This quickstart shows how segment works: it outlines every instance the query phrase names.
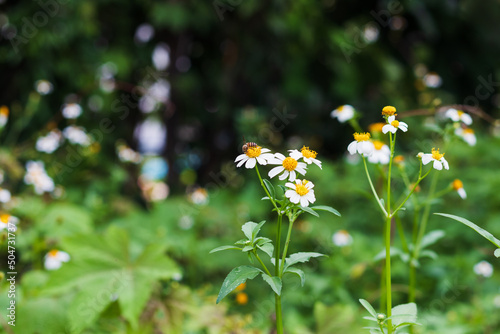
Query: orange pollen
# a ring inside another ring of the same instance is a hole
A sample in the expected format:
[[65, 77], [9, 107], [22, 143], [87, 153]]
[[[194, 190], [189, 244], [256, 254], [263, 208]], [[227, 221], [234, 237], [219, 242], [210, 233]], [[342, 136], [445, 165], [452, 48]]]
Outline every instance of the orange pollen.
[[382, 129], [385, 124], [386, 123], [379, 122], [378, 123], [374, 123], [370, 124], [368, 128], [370, 132], [382, 132]]
[[458, 191], [459, 189], [463, 188], [463, 184], [461, 180], [457, 179], [455, 179], [452, 184], [453, 189]]
[[463, 111], [457, 110], [457, 113], [460, 118], [464, 113]]
[[398, 128], [399, 124], [399, 121], [397, 120], [395, 120], [391, 122], [391, 125], [397, 128]]
[[382, 111], [382, 115], [385, 116], [391, 116], [395, 115], [396, 111], [396, 108], [392, 106], [385, 106]]
[[463, 130], [463, 133], [466, 134], [472, 134], [472, 135], [474, 134], [474, 130], [469, 128], [467, 128]]
[[374, 146], [376, 150], [381, 150], [384, 145], [384, 143], [382, 141], [376, 140], [374, 141], [373, 142]]
[[294, 159], [290, 157], [288, 157], [284, 159], [282, 164], [284, 168], [288, 171], [292, 171], [296, 168], [298, 163], [297, 160]]
[[303, 180], [303, 182], [301, 183], [296, 184], [296, 192], [301, 196], [302, 196], [306, 195], [309, 191], [309, 189], [305, 186], [308, 182], [307, 180]]
[[58, 251], [59, 250], [51, 250], [51, 252], [50, 250], [48, 254], [49, 256], [50, 257], [55, 257], [57, 255]]
[[400, 155], [397, 156], [393, 158], [395, 159], [393, 160], [394, 162], [400, 164], [398, 163], [403, 163], [405, 159], [404, 156]]
[[309, 149], [309, 147], [302, 146], [304, 147], [301, 150], [302, 155], [306, 158], [316, 158], [317, 154], [318, 153], [314, 151]]
[[370, 139], [371, 135], [371, 134], [367, 132], [365, 133], [357, 133], [357, 132], [353, 134], [355, 140], [358, 142], [366, 141]]
[[261, 152], [261, 147], [259, 146], [255, 146], [257, 147], [249, 147], [245, 153], [249, 158], [255, 158], [259, 156], [260, 156]]
[[248, 303], [248, 299], [249, 299], [247, 294], [243, 292], [238, 292], [236, 296], [236, 302], [241, 305], [244, 305]]
[[0, 215], [0, 221], [6, 224], [7, 224], [10, 218], [10, 215], [8, 214], [4, 214]]
[[444, 153], [442, 154], [439, 153], [439, 149], [437, 149], [436, 151], [434, 147], [432, 150], [432, 158], [436, 160], [439, 160], [444, 157], [445, 154]]

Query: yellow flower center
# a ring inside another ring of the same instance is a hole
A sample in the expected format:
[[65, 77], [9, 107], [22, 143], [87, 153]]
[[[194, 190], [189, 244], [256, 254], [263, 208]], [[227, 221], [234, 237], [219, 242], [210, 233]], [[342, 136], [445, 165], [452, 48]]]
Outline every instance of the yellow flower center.
[[435, 150], [435, 148], [433, 148], [432, 151], [432, 158], [436, 160], [440, 160], [442, 157], [443, 159], [444, 153], [442, 154], [439, 153], [439, 149]]
[[260, 156], [261, 152], [261, 147], [259, 146], [255, 146], [257, 147], [249, 147], [245, 153], [249, 158], [255, 158], [259, 156]]
[[8, 223], [10, 216], [9, 214], [3, 214], [1, 215], [0, 216], [0, 221], [6, 224]]
[[374, 123], [370, 124], [368, 128], [371, 133], [376, 132], [382, 132], [382, 130], [383, 126], [387, 123], [377, 122], [379, 123]]
[[394, 127], [398, 128], [399, 124], [399, 121], [397, 120], [395, 120], [391, 122], [391, 125]]
[[355, 140], [358, 142], [366, 141], [370, 139], [371, 135], [371, 134], [367, 132], [365, 133], [357, 133], [357, 132], [353, 134]]
[[385, 106], [382, 111], [382, 115], [385, 116], [391, 116], [395, 115], [396, 111], [396, 108], [392, 106]]
[[462, 188], [463, 188], [463, 184], [461, 180], [457, 179], [455, 179], [452, 184], [453, 189], [457, 190], [457, 191]]
[[459, 110], [457, 110], [457, 113], [460, 118], [464, 113], [463, 111]]
[[306, 185], [308, 181], [306, 180], [305, 180], [301, 183], [296, 184], [296, 192], [301, 196], [302, 196], [306, 195], [309, 191], [309, 189], [304, 185]]
[[317, 154], [318, 153], [314, 151], [309, 149], [309, 147], [302, 146], [304, 147], [301, 150], [302, 155], [306, 158], [316, 158]]
[[393, 158], [395, 159], [393, 161], [398, 164], [403, 163], [405, 159], [404, 156], [400, 155], [397, 156]]
[[55, 257], [57, 255], [58, 251], [56, 250], [51, 250], [51, 252], [50, 250], [48, 254], [49, 256], [50, 257]]
[[474, 130], [469, 128], [467, 128], [463, 130], [463, 133], [466, 134], [474, 134]]
[[374, 140], [373, 143], [376, 150], [381, 150], [384, 145], [384, 143], [383, 142], [378, 140]]
[[6, 116], [10, 115], [9, 114], [9, 108], [6, 106], [1, 106], [0, 109], [0, 114]]
[[297, 160], [294, 159], [290, 157], [288, 157], [284, 159], [282, 164], [284, 168], [288, 171], [292, 171], [296, 168], [298, 163]]
[[337, 108], [338, 113], [339, 112], [342, 112], [344, 108], [344, 105], [340, 106]]

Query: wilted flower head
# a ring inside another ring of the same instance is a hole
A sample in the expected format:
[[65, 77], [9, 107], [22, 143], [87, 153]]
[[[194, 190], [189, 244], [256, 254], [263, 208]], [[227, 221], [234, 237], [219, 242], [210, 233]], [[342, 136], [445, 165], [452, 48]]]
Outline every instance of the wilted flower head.
[[50, 131], [46, 136], [39, 137], [37, 140], [36, 145], [36, 147], [37, 151], [47, 153], [49, 154], [54, 152], [60, 145], [62, 137], [61, 133], [58, 129]]
[[421, 155], [422, 163], [426, 166], [429, 162], [433, 161], [433, 167], [437, 170], [442, 170], [444, 165], [444, 167], [447, 171], [449, 169], [449, 165], [445, 158], [444, 157], [444, 153], [440, 154], [439, 149], [432, 148], [432, 153], [428, 154], [423, 154]]
[[374, 149], [374, 145], [373, 144], [370, 140], [371, 135], [368, 132], [364, 133], [357, 133], [357, 132], [353, 134], [355, 140], [349, 144], [347, 150], [348, 148], [349, 153], [352, 155], [356, 153], [362, 154], [364, 156], [369, 156], [373, 153]]
[[28, 161], [26, 164], [26, 173], [24, 177], [24, 182], [28, 185], [34, 185], [36, 194], [41, 194], [45, 192], [49, 192], [53, 191], [55, 186], [53, 180], [47, 174], [44, 167], [44, 163], [41, 161]]
[[67, 262], [71, 259], [70, 258], [69, 254], [63, 251], [55, 250], [55, 249], [48, 252], [45, 257], [44, 267], [48, 270], [55, 270], [59, 269], [62, 265], [63, 263]]
[[476, 274], [487, 278], [492, 276], [493, 272], [493, 266], [488, 262], [483, 260], [475, 265], [473, 269]]
[[462, 181], [458, 179], [455, 179], [452, 184], [453, 189], [457, 191], [458, 195], [463, 199], [466, 199], [467, 197], [466, 192], [464, 189]]
[[82, 111], [82, 109], [80, 105], [76, 103], [68, 103], [63, 106], [62, 113], [63, 117], [67, 119], [75, 119], [81, 115]]
[[355, 109], [350, 105], [344, 105], [340, 106], [336, 109], [332, 111], [330, 115], [331, 115], [332, 118], [337, 118], [339, 122], [343, 123], [353, 118], [355, 114]]
[[339, 247], [343, 247], [348, 246], [352, 244], [353, 240], [352, 236], [345, 230], [340, 230], [333, 234], [332, 239], [333, 243], [337, 246]]

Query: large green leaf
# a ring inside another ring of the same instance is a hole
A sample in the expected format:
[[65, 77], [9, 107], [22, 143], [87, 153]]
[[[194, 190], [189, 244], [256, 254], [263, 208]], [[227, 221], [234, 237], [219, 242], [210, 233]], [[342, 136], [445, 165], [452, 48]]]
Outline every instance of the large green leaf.
[[309, 261], [310, 258], [314, 257], [318, 257], [325, 256], [324, 254], [312, 252], [301, 252], [290, 255], [285, 261], [285, 266], [284, 270], [293, 265], [300, 262], [305, 262]]
[[397, 327], [406, 324], [417, 324], [417, 307], [415, 303], [408, 303], [404, 304], [398, 305], [392, 308], [392, 313], [391, 317], [393, 326]]
[[473, 229], [485, 238], [495, 245], [495, 246], [500, 247], [500, 240], [494, 237], [491, 233], [487, 231], [475, 224], [464, 218], [457, 216], [448, 214], [440, 213], [435, 213], [435, 215], [439, 215], [441, 216], [450, 218], [462, 223]]
[[110, 303], [117, 298], [123, 315], [130, 323], [133, 328], [137, 328], [140, 314], [151, 294], [156, 282], [162, 279], [169, 279], [180, 273], [175, 263], [164, 254], [165, 246], [153, 243], [143, 249], [138, 256], [134, 257], [128, 250], [131, 246], [129, 235], [124, 229], [110, 226], [102, 236], [92, 234], [69, 237], [63, 240], [64, 249], [71, 255], [71, 260], [60, 269], [53, 272], [48, 284], [44, 290], [44, 294], [65, 294], [71, 292], [76, 292], [75, 298], [68, 310], [68, 317], [73, 328], [81, 330], [93, 323]]
[[320, 206], [315, 206], [311, 207], [312, 210], [319, 211], [326, 211], [334, 214], [340, 217], [341, 215], [337, 210], [329, 206], [319, 205]]
[[255, 278], [258, 274], [263, 272], [261, 270], [255, 267], [243, 265], [233, 269], [228, 275], [225, 279], [222, 285], [219, 293], [217, 299], [216, 303], [218, 303], [228, 294], [241, 284], [247, 281], [246, 280]]
[[305, 282], [305, 276], [304, 271], [303, 271], [300, 269], [292, 267], [290, 267], [283, 273], [290, 273], [295, 274], [299, 276], [301, 282], [301, 286], [304, 286]]
[[437, 242], [437, 241], [445, 236], [445, 232], [442, 230], [434, 230], [432, 231], [431, 231], [425, 235], [424, 235], [420, 244], [420, 249], [422, 249], [427, 247]]
[[269, 285], [273, 290], [276, 294], [281, 295], [282, 283], [280, 278], [275, 276], [272, 276], [272, 277], [264, 273], [262, 273], [262, 276], [265, 282], [269, 284]]
[[255, 228], [259, 225], [258, 224], [254, 222], [247, 222], [242, 226], [242, 230], [244, 234], [248, 239], [248, 240], [252, 240], [253, 239], [252, 237], [254, 229]]
[[359, 301], [368, 312], [375, 318], [377, 318], [377, 313], [370, 303], [364, 299], [359, 299]]
[[92, 219], [87, 211], [76, 205], [64, 203], [57, 203], [48, 207], [39, 220], [36, 220], [36, 228], [51, 237], [61, 237], [73, 235], [81, 233], [90, 233], [92, 230]]
[[233, 249], [236, 250], [241, 250], [241, 248], [239, 247], [228, 245], [224, 245], [226, 246], [221, 246], [211, 250], [209, 253], [211, 254], [212, 253], [218, 252], [220, 251]]

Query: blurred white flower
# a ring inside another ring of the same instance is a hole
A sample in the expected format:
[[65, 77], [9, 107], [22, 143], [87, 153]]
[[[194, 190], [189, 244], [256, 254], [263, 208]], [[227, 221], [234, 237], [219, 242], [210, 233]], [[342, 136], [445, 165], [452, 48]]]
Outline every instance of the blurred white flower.
[[142, 194], [145, 200], [150, 202], [154, 202], [163, 200], [167, 198], [169, 194], [169, 188], [167, 184], [161, 181], [153, 181], [141, 176], [138, 181], [139, 187], [141, 188]]
[[[4, 230], [9, 228], [9, 223], [16, 225], [19, 223], [19, 219], [17, 217], [9, 215], [10, 214], [4, 214], [0, 215], [0, 231]], [[18, 227], [14, 226], [14, 229], [17, 230], [17, 228]]]
[[480, 276], [483, 276], [487, 278], [492, 276], [493, 272], [493, 266], [488, 262], [483, 260], [475, 265], [473, 269], [476, 274]]
[[378, 164], [376, 163], [384, 164], [388, 164], [390, 160], [390, 152], [391, 154], [389, 147], [381, 141], [377, 140], [375, 140], [372, 142], [374, 146], [373, 154], [368, 157], [368, 161], [371, 163]]
[[119, 156], [120, 161], [124, 162], [128, 162], [137, 163], [141, 162], [142, 158], [140, 154], [129, 147], [125, 145], [122, 144], [117, 147], [118, 158]]
[[367, 132], [368, 133], [357, 133], [357, 132], [353, 134], [355, 140], [353, 141], [349, 144], [347, 149], [351, 155], [353, 155], [357, 153], [361, 154], [366, 157], [366, 156], [370, 156], [373, 153], [374, 149], [374, 145], [370, 140], [371, 134]]
[[206, 189], [204, 188], [198, 187], [188, 195], [190, 201], [195, 204], [200, 205], [206, 205], [208, 202], [208, 194]]
[[453, 108], [449, 108], [445, 113], [445, 116], [455, 122], [459, 122], [460, 121], [467, 125], [471, 125], [473, 121], [470, 115], [460, 110], [457, 110]]
[[477, 141], [475, 134], [473, 129], [459, 127], [455, 129], [455, 135], [456, 135], [461, 138], [470, 146], [475, 146]]
[[428, 72], [430, 73], [425, 74], [423, 80], [426, 86], [430, 88], [436, 88], [440, 87], [442, 83], [442, 79], [441, 78], [437, 73], [433, 72]]
[[135, 40], [141, 43], [146, 43], [151, 40], [154, 36], [155, 31], [152, 25], [148, 23], [143, 23], [137, 27], [135, 34]]
[[167, 80], [160, 79], [147, 88], [146, 94], [141, 97], [139, 101], [139, 107], [141, 111], [145, 113], [149, 113], [155, 110], [159, 104], [167, 102], [170, 97], [170, 84]]
[[6, 124], [8, 120], [9, 114], [9, 108], [6, 106], [4, 105], [0, 107], [0, 128], [3, 128]]
[[498, 295], [496, 295], [493, 301], [493, 303], [496, 308], [500, 308], [500, 294]]
[[62, 265], [63, 263], [67, 262], [71, 259], [70, 258], [69, 254], [63, 251], [56, 250], [52, 250], [46, 254], [45, 259], [44, 265], [45, 269], [50, 270], [54, 270], [59, 269]]
[[465, 189], [464, 189], [462, 181], [458, 179], [455, 179], [452, 184], [453, 189], [457, 191], [458, 195], [463, 199], [467, 199], [467, 195]]
[[194, 224], [194, 220], [191, 216], [187, 215], [183, 215], [179, 220], [178, 224], [180, 228], [184, 230], [188, 230], [192, 228]]
[[378, 40], [379, 34], [379, 28], [374, 23], [372, 24], [366, 24], [363, 32], [363, 36], [366, 42], [371, 43], [375, 42]]
[[49, 81], [45, 80], [39, 80], [35, 82], [35, 88], [40, 95], [45, 95], [50, 94], [53, 90], [53, 86]]
[[63, 135], [70, 143], [74, 144], [78, 144], [84, 146], [88, 146], [91, 144], [91, 140], [87, 133], [86, 133], [84, 128], [78, 126], [70, 125], [63, 130]]
[[67, 119], [75, 119], [81, 115], [82, 111], [82, 109], [80, 105], [76, 103], [68, 103], [63, 106], [62, 113], [63, 117]]
[[11, 195], [10, 191], [6, 190], [7, 189], [0, 188], [0, 202], [3, 203], [8, 203], [11, 199]]
[[162, 43], [159, 43], [155, 48], [152, 55], [152, 60], [154, 65], [156, 69], [160, 71], [164, 70], [169, 66], [170, 62], [170, 57], [169, 48], [166, 44]]
[[345, 230], [340, 230], [333, 234], [332, 239], [333, 243], [337, 246], [339, 247], [343, 247], [348, 246], [352, 244], [353, 240], [352, 236]]
[[138, 125], [137, 126], [134, 132], [135, 137], [137, 138], [138, 142], [139, 151], [144, 154], [161, 154], [166, 144], [166, 137], [167, 135], [166, 128], [163, 123], [156, 119], [152, 118], [148, 118]]
[[419, 152], [419, 156], [422, 160], [423, 165], [426, 165], [432, 161], [433, 161], [433, 167], [437, 170], [442, 170], [444, 165], [445, 170], [449, 170], [449, 165], [447, 161], [444, 157], [444, 153], [440, 154], [439, 149], [432, 148], [432, 153], [426, 154], [420, 154]]
[[62, 137], [61, 132], [58, 130], [52, 130], [45, 136], [40, 137], [37, 139], [36, 146], [36, 150], [40, 152], [48, 153], [49, 154], [54, 152], [60, 145], [60, 144]]
[[337, 118], [339, 122], [343, 123], [353, 118], [355, 114], [355, 109], [350, 105], [344, 105], [340, 106], [331, 112], [330, 116], [333, 118]]
[[28, 161], [26, 164], [26, 173], [24, 177], [24, 182], [28, 185], [33, 185], [37, 194], [41, 194], [45, 192], [49, 192], [53, 191], [55, 186], [53, 180], [47, 174], [44, 167], [44, 163], [40, 161]]

